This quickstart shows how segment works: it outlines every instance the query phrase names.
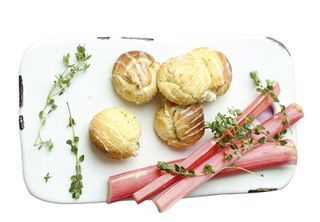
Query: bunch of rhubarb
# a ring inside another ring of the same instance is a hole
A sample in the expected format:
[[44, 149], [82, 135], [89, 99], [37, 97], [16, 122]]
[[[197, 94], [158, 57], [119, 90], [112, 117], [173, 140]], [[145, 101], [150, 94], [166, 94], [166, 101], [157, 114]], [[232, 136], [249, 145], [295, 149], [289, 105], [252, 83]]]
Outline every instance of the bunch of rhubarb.
[[[297, 154], [294, 142], [286, 139], [287, 143], [285, 146], [278, 145], [264, 144], [245, 155], [235, 163], [237, 167], [230, 167], [217, 174], [215, 178], [233, 175], [251, 171], [260, 170], [268, 168], [281, 166], [289, 164], [296, 164], [297, 160]], [[132, 197], [133, 194], [165, 173], [165, 172], [159, 170], [156, 165], [144, 167], [109, 177], [108, 182], [108, 198], [107, 202], [110, 203]], [[175, 163], [180, 165], [182, 160], [183, 159], [169, 162], [169, 164]]]
[[[280, 91], [279, 83], [266, 80], [266, 86], [263, 86], [256, 72], [251, 72], [250, 76], [254, 81], [260, 94], [243, 112], [235, 109], [229, 111], [231, 116], [218, 114], [216, 121], [208, 125], [214, 134], [213, 138], [208, 141], [184, 159], [177, 160], [166, 163], [159, 161], [157, 166], [151, 166], [131, 171], [110, 177], [109, 182], [108, 203], [128, 198], [134, 198], [138, 204], [154, 196], [153, 201], [161, 212], [166, 210], [190, 192], [212, 178], [256, 170], [288, 164], [295, 164], [297, 159], [296, 150], [292, 141], [282, 139], [287, 129], [303, 117], [303, 111], [298, 105], [292, 104], [287, 107], [281, 104], [278, 98]], [[281, 111], [257, 126], [253, 121], [264, 112], [273, 102], [277, 103], [281, 106]]]

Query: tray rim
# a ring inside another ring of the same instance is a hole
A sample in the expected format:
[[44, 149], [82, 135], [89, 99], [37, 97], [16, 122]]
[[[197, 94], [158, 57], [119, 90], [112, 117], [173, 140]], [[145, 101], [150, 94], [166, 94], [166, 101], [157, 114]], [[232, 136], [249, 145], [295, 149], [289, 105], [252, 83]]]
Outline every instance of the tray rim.
[[[257, 39], [264, 38], [277, 44], [281, 49], [285, 50], [289, 57], [291, 61], [292, 70], [293, 88], [293, 97], [296, 98], [296, 81], [294, 69], [294, 65], [291, 54], [288, 48], [280, 41], [275, 38], [263, 35], [220, 35], [218, 36], [199, 37], [191, 38], [187, 37], [183, 38], [160, 38], [138, 37], [94, 37], [58, 38], [49, 38], [40, 40], [33, 43], [25, 50], [21, 58], [19, 68], [18, 77], [22, 76], [22, 83], [23, 81], [23, 73], [21, 73], [21, 69], [23, 61], [28, 52], [34, 47], [40, 44], [57, 41], [91, 41], [95, 40], [106, 41], [143, 41], [150, 42], [148, 41], [163, 42], [173, 42], [177, 41], [184, 42], [207, 41], [221, 40], [236, 39]], [[20, 128], [20, 121], [19, 124], [19, 134], [21, 154], [22, 168], [23, 177], [24, 183], [30, 195], [42, 201], [50, 203], [59, 204], [75, 204], [106, 203], [106, 201], [98, 201], [76, 202], [78, 201], [70, 202], [61, 202], [52, 200], [42, 197], [36, 195], [29, 186], [27, 180], [26, 181], [25, 168], [23, 163], [24, 158], [23, 145], [22, 131]], [[206, 196], [225, 195], [244, 194], [249, 193], [268, 192], [275, 191], [273, 190], [259, 191], [253, 192], [249, 192], [231, 192], [214, 194], [206, 195], [188, 196], [184, 198], [194, 198]], [[281, 187], [277, 188], [258, 188], [255, 190], [264, 189], [274, 189], [276, 191], [284, 189], [291, 181], [294, 175], [296, 170], [297, 164], [296, 165], [292, 165], [294, 169], [290, 177], [287, 181], [288, 182]], [[22, 107], [24, 106], [19, 106], [19, 119], [22, 114]], [[295, 129], [296, 135], [295, 141], [297, 144], [298, 136], [298, 129]], [[277, 106], [273, 106], [275, 112], [280, 110]], [[20, 82], [19, 80], [19, 101], [20, 99]], [[126, 199], [126, 201], [131, 201], [130, 199]]]

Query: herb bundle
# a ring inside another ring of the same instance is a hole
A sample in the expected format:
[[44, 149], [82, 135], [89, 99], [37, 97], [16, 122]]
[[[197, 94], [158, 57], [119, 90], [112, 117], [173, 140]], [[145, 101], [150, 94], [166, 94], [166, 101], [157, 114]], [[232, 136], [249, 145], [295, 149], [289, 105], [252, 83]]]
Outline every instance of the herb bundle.
[[69, 126], [72, 130], [73, 138], [68, 140], [65, 142], [70, 146], [71, 150], [71, 151], [74, 155], [76, 160], [76, 164], [75, 168], [76, 172], [74, 176], [73, 174], [70, 179], [72, 180], [70, 187], [69, 192], [72, 193], [72, 197], [77, 200], [78, 199], [79, 199], [82, 193], [83, 184], [82, 181], [83, 177], [81, 171], [81, 164], [84, 160], [84, 154], [79, 157], [78, 152], [78, 146], [79, 138], [80, 137], [76, 136], [74, 127], [76, 123], [75, 122], [72, 116], [69, 104], [67, 103], [68, 110], [69, 114], [69, 119], [68, 128]]
[[[274, 82], [267, 79], [266, 81], [266, 85], [264, 86], [258, 76], [258, 72], [257, 71], [253, 71], [249, 73], [250, 77], [254, 82], [256, 87], [256, 89], [257, 91], [262, 93], [270, 95], [270, 96], [273, 100], [273, 102], [277, 103], [280, 108], [283, 119], [284, 119], [282, 124], [285, 125], [290, 125], [287, 115], [285, 111], [286, 106], [282, 104], [279, 99], [272, 91], [274, 88], [273, 89]], [[283, 138], [287, 130], [282, 130], [284, 131], [279, 132], [279, 134], [274, 137], [274, 140], [280, 141], [279, 142], [280, 145], [284, 145], [287, 143]]]
[[92, 56], [87, 54], [84, 46], [79, 45], [75, 54], [76, 63], [71, 63], [70, 58], [70, 53], [63, 56], [63, 63], [65, 67], [65, 71], [62, 73], [55, 76], [56, 80], [54, 80], [53, 84], [50, 89], [46, 98], [45, 104], [39, 113], [40, 122], [34, 144], [39, 150], [43, 147], [47, 147], [51, 151], [54, 146], [52, 139], [48, 139], [46, 140], [42, 139], [41, 134], [41, 130], [46, 123], [48, 115], [52, 112], [58, 108], [55, 101], [55, 97], [60, 96], [66, 91], [66, 89], [70, 87], [72, 80], [77, 73], [87, 70], [91, 66], [87, 62]]

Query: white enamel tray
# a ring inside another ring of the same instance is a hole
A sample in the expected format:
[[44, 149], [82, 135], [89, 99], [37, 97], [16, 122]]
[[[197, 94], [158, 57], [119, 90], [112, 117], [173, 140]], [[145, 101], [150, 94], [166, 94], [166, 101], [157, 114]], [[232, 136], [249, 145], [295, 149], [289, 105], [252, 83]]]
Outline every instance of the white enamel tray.
[[[111, 175], [141, 167], [154, 164], [159, 160], [167, 161], [184, 157], [189, 154], [198, 146], [211, 137], [209, 130], [205, 135], [196, 145], [184, 151], [177, 150], [170, 148], [159, 140], [153, 129], [153, 120], [154, 114], [162, 98], [160, 94], [149, 104], [137, 106], [126, 102], [116, 95], [112, 87], [111, 78], [111, 71], [114, 63], [118, 56], [124, 52], [131, 50], [143, 50], [153, 55], [157, 61], [162, 62], [171, 57], [182, 54], [196, 47], [209, 47], [221, 51], [228, 57], [233, 69], [233, 80], [228, 93], [216, 101], [205, 105], [205, 117], [207, 121], [211, 121], [217, 112], [226, 112], [227, 108], [233, 106], [243, 109], [258, 95], [248, 73], [253, 70], [258, 70], [262, 79], [268, 78], [280, 82], [282, 92], [280, 97], [285, 105], [295, 101], [294, 82], [292, 61], [289, 52], [280, 42], [268, 37], [236, 37], [232, 38], [198, 39], [194, 40], [162, 40], [126, 38], [70, 39], [48, 40], [33, 44], [25, 53], [22, 59], [20, 70], [21, 90], [20, 125], [24, 180], [29, 192], [34, 196], [42, 200], [59, 203], [76, 203], [105, 202], [107, 194], [107, 178]], [[90, 144], [88, 137], [88, 126], [91, 119], [96, 113], [107, 107], [124, 107], [137, 116], [142, 126], [141, 146], [139, 155], [124, 161], [114, 161], [105, 156]], [[93, 56], [90, 60], [91, 66], [86, 73], [82, 73], [75, 77], [70, 88], [64, 94], [56, 99], [58, 109], [49, 116], [42, 132], [44, 138], [52, 138], [56, 147], [50, 152], [46, 149], [39, 150], [33, 146], [39, 122], [38, 114], [44, 102], [56, 74], [63, 72], [62, 55], [69, 52], [73, 54], [78, 44], [85, 44], [88, 53]], [[296, 166], [285, 166], [263, 171], [263, 178], [247, 174], [212, 180], [189, 195], [196, 196], [230, 193], [242, 193], [261, 188], [281, 189], [289, 182]], [[76, 133], [80, 136], [79, 153], [85, 154], [85, 160], [82, 165], [84, 180], [83, 194], [79, 200], [73, 200], [69, 192], [70, 176], [74, 174], [75, 159], [65, 142], [71, 135], [71, 131], [67, 127], [68, 115], [66, 102], [69, 102], [76, 122]], [[48, 171], [52, 177], [46, 184], [43, 178]], [[296, 130], [294, 126], [291, 138], [296, 139]]]

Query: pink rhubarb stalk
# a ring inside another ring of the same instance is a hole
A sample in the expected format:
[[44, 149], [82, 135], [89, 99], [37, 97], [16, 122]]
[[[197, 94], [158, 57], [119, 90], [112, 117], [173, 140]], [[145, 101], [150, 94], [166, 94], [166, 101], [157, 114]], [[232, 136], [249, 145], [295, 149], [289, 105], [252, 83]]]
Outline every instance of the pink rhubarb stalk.
[[[286, 146], [275, 145], [271, 146], [264, 144], [253, 150], [244, 156], [236, 162], [236, 166], [252, 171], [281, 166], [289, 164], [296, 164], [297, 158], [297, 153], [293, 141], [287, 140]], [[130, 171], [109, 177], [108, 182], [108, 197], [107, 202], [110, 203], [131, 197], [133, 193], [137, 191], [149, 183], [161, 176], [166, 172], [160, 171], [155, 165], [146, 167]], [[228, 168], [218, 173], [215, 178], [238, 174], [246, 172], [239, 168]], [[181, 160], [172, 161], [168, 163], [175, 163], [180, 164]]]
[[[210, 164], [213, 168], [215, 172], [215, 174], [201, 176], [195, 177], [187, 177], [182, 179], [169, 187], [154, 198], [153, 200], [157, 207], [160, 212], [162, 212], [168, 209], [178, 201], [189, 193], [193, 190], [207, 181], [212, 178], [225, 168], [233, 164], [241, 158], [237, 155], [233, 155], [233, 158], [229, 161], [225, 159], [225, 153], [233, 153], [234, 151], [231, 147], [227, 147], [222, 150], [204, 162], [194, 169], [196, 174], [201, 174], [206, 164]], [[271, 135], [265, 136], [267, 141], [275, 135], [289, 126], [295, 123], [304, 116], [303, 111], [297, 104], [292, 104], [287, 107], [285, 111], [287, 115], [287, 118], [290, 124], [283, 125], [284, 116], [280, 113], [278, 113], [261, 124], [269, 131]], [[257, 145], [250, 148], [243, 150], [242, 155], [244, 155], [254, 149], [260, 145]], [[261, 135], [254, 139], [257, 139], [265, 135]], [[269, 143], [270, 147], [273, 146]]]
[[[135, 199], [137, 203], [140, 203], [147, 199], [151, 198], [152, 196], [161, 191], [175, 182], [180, 179], [178, 175], [164, 174], [150, 183], [133, 194], [133, 198]], [[211, 139], [197, 149], [179, 164], [189, 170], [197, 166], [204, 161], [218, 152], [220, 148], [217, 144], [218, 141]], [[243, 111], [241, 116], [239, 116], [238, 121], [238, 125], [242, 125], [246, 121], [249, 116], [251, 116], [255, 119], [262, 113], [271, 105], [273, 101], [271, 97], [267, 94], [262, 93]], [[277, 97], [280, 93], [280, 89], [279, 84], [275, 81], [274, 86], [273, 92]]]
[[243, 168], [247, 170], [252, 171], [282, 166], [290, 164], [297, 164], [297, 151], [294, 144], [293, 140], [286, 140], [287, 144], [284, 146], [279, 145], [263, 144], [245, 155], [235, 162], [236, 166], [241, 167], [239, 168], [233, 168], [235, 167], [225, 169], [215, 176], [214, 178], [218, 178], [231, 175], [238, 174], [245, 172], [241, 168]]

